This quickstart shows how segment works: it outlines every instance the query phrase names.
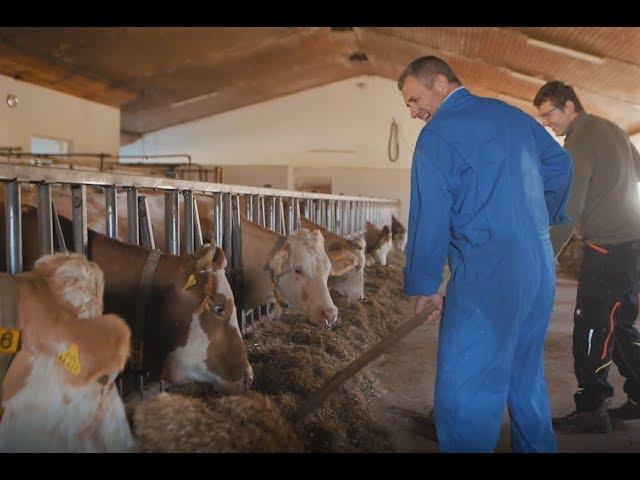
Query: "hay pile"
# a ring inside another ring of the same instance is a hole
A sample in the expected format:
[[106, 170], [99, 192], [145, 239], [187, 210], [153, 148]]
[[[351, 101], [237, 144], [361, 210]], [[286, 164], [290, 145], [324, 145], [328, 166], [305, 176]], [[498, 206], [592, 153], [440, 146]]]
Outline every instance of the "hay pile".
[[[390, 255], [389, 265], [385, 267], [378, 265], [367, 267], [365, 274], [365, 302], [348, 306], [342, 299], [334, 300], [340, 311], [338, 326], [330, 330], [311, 324], [299, 315], [285, 313], [280, 321], [262, 324], [247, 341], [248, 358], [254, 370], [254, 390], [272, 396], [282, 410], [285, 417], [290, 417], [310, 393], [318, 389], [333, 375], [392, 331], [401, 318], [402, 292], [402, 255]], [[305, 451], [317, 452], [338, 451], [356, 451], [379, 452], [392, 450], [387, 434], [375, 426], [370, 402], [383, 392], [377, 378], [365, 368], [328, 398], [321, 408], [294, 427], [305, 443]]]
[[294, 426], [289, 420], [309, 394], [322, 387], [327, 380], [357, 357], [395, 329], [397, 322], [407, 320], [401, 316], [403, 304], [409, 300], [402, 293], [402, 255], [390, 252], [388, 266], [374, 265], [365, 269], [365, 302], [350, 305], [338, 297], [334, 299], [339, 311], [339, 324], [331, 330], [311, 323], [303, 316], [285, 310], [280, 320], [259, 322], [251, 335], [245, 340], [248, 357], [254, 371], [254, 381], [251, 394], [217, 398], [209, 387], [196, 384], [170, 387], [171, 395], [163, 394], [136, 407], [134, 415], [134, 432], [141, 451], [168, 452], [248, 452], [304, 451], [309, 452], [380, 452], [393, 451], [388, 434], [377, 426], [371, 406], [372, 400], [383, 393], [382, 386], [367, 367], [350, 379], [328, 398], [320, 408]]
[[219, 397], [195, 398], [173, 393], [161, 393], [152, 399], [141, 404], [136, 409], [134, 415], [134, 431], [138, 451], [143, 452], [173, 453], [250, 452], [270, 453], [279, 452], [300, 452], [302, 446], [293, 431], [290, 423], [283, 419], [279, 409], [268, 397], [255, 393]]

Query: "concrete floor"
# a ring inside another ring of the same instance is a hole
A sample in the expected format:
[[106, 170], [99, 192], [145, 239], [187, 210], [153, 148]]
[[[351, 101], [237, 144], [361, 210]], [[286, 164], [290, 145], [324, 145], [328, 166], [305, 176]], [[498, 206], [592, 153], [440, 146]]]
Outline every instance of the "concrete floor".
[[[375, 404], [380, 424], [384, 425], [390, 432], [393, 445], [398, 452], [438, 452], [437, 443], [432, 440], [433, 425], [428, 416], [432, 408], [437, 348], [437, 325], [423, 325], [394, 346], [370, 367], [380, 378], [387, 391]], [[556, 301], [547, 341], [545, 354], [546, 374], [554, 417], [573, 411], [573, 394], [577, 386], [573, 371], [573, 362], [571, 350], [572, 320], [576, 291], [576, 282], [565, 278], [558, 278]], [[640, 420], [626, 421], [615, 420], [614, 431], [608, 434], [557, 434], [559, 452], [640, 452]], [[608, 376], [615, 389], [614, 406], [622, 403], [627, 399], [622, 389], [623, 379], [613, 366]], [[510, 452], [508, 416], [505, 411], [505, 418], [497, 452]], [[404, 308], [408, 315], [411, 311], [412, 301], [406, 301]]]

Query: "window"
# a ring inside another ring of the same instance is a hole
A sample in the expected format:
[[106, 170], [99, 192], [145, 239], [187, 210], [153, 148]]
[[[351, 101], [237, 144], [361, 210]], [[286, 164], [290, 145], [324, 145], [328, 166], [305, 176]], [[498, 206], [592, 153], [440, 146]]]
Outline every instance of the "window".
[[50, 154], [64, 154], [69, 153], [69, 141], [60, 139], [43, 137], [33, 136], [31, 138], [31, 153]]

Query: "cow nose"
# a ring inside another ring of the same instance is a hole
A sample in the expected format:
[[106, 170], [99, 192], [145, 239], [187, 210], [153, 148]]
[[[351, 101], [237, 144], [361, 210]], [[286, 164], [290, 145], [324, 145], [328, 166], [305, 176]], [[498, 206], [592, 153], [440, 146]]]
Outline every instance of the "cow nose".
[[327, 326], [331, 326], [335, 323], [337, 319], [338, 311], [337, 307], [333, 306], [331, 307], [325, 308], [321, 311], [324, 318]]

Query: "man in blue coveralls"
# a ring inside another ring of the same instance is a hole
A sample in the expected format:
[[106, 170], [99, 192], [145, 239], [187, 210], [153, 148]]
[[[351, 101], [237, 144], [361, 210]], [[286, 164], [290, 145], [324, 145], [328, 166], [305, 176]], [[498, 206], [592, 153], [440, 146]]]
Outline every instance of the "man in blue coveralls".
[[534, 118], [503, 102], [470, 94], [447, 63], [435, 56], [424, 56], [410, 63], [397, 82], [412, 116], [427, 121], [418, 138], [412, 162], [411, 192], [404, 285], [405, 293], [416, 297], [416, 315], [431, 305], [443, 308], [443, 298], [437, 293], [446, 256], [452, 271], [440, 328], [434, 416], [441, 452], [491, 452], [498, 443], [505, 403], [510, 408], [512, 449], [518, 452], [555, 452], [556, 448], [543, 365], [544, 342], [555, 296], [555, 265], [548, 226], [566, 221], [565, 209], [570, 192], [573, 166], [569, 155]]

